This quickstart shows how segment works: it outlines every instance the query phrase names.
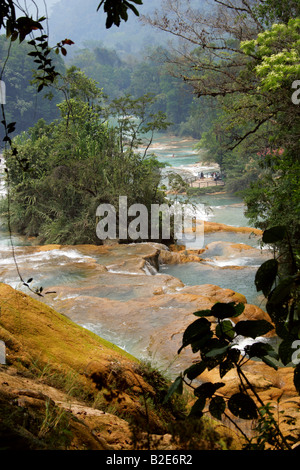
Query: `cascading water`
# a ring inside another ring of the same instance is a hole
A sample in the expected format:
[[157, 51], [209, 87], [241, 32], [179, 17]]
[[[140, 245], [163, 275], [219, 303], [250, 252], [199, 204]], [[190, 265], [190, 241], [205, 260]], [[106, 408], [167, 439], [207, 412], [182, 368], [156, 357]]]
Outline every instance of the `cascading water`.
[[[65, 314], [78, 323], [141, 358], [154, 359], [156, 355], [158, 363], [170, 361], [171, 352], [157, 352], [163, 342], [167, 348], [168, 339], [158, 340], [171, 335], [179, 318], [186, 322], [200, 300], [191, 301], [189, 295], [182, 295], [185, 286], [198, 286], [202, 284], [209, 284], [232, 289], [246, 296], [248, 303], [261, 304], [261, 300], [257, 295], [254, 284], [254, 277], [257, 267], [267, 254], [258, 250], [259, 242], [257, 238], [244, 233], [234, 232], [214, 232], [205, 234], [203, 246], [208, 246], [207, 252], [201, 255], [204, 261], [195, 263], [161, 265], [158, 273], [151, 262], [155, 255], [156, 248], [147, 244], [134, 244], [102, 247], [80, 246], [55, 246], [43, 247], [35, 246], [35, 240], [30, 241], [18, 236], [13, 237], [14, 249], [17, 263], [24, 280], [32, 278], [31, 288], [42, 286], [44, 294], [50, 290], [50, 294], [38, 299], [48, 304], [58, 311]], [[244, 207], [240, 199], [223, 194], [205, 196], [193, 199], [194, 205], [201, 204], [201, 216], [206, 220], [225, 223], [234, 226], [246, 226], [246, 220], [243, 213]], [[197, 163], [199, 156], [193, 150], [193, 142], [178, 139], [168, 146], [168, 140], [164, 136], [164, 142], [156, 142], [153, 150], [157, 152], [159, 159], [173, 165], [177, 172], [208, 171], [208, 166]], [[19, 279], [11, 250], [9, 235], [2, 226], [0, 233], [0, 266], [3, 282], [32, 295]], [[228, 245], [236, 245], [232, 252]], [[236, 249], [239, 245], [248, 249]], [[203, 212], [203, 203], [207, 209]]]

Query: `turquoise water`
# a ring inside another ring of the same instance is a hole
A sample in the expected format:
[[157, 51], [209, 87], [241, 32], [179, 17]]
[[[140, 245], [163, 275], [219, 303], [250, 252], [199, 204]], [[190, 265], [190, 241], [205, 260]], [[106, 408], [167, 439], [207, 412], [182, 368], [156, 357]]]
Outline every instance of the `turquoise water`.
[[249, 266], [236, 270], [229, 267], [218, 268], [214, 266], [211, 266], [198, 263], [188, 263], [190, 264], [172, 265], [164, 265], [160, 268], [162, 273], [171, 275], [180, 279], [185, 285], [190, 286], [205, 284], [209, 284], [216, 285], [223, 288], [231, 289], [241, 294], [245, 295], [248, 303], [263, 307], [264, 303], [261, 295], [257, 293], [254, 282], [255, 275], [257, 268]]
[[159, 161], [167, 165], [167, 168], [186, 169], [189, 167], [192, 172], [194, 165], [203, 163], [204, 173], [215, 165], [205, 165], [205, 152], [195, 150], [195, 146], [198, 141], [191, 138], [181, 138], [177, 136], [171, 136], [163, 134], [157, 134], [154, 142], [149, 149], [149, 153], [154, 153], [157, 157]]
[[[196, 152], [194, 148], [197, 142], [195, 139], [187, 139], [159, 134], [156, 138], [155, 142], [151, 148], [161, 162], [166, 163], [170, 166], [167, 171], [172, 169], [186, 173], [189, 169], [192, 175], [196, 174], [203, 169], [204, 174], [210, 173], [213, 166], [205, 164], [205, 156], [204, 152]], [[245, 217], [244, 212], [245, 208], [242, 199], [238, 197], [225, 194], [212, 195], [213, 194], [209, 194], [188, 198], [193, 204], [204, 204], [209, 210], [208, 220], [234, 226], [249, 226], [249, 220]], [[220, 189], [216, 187], [216, 192]]]
[[[249, 266], [245, 266], [241, 269], [235, 269], [231, 267], [221, 267], [196, 263], [190, 263], [178, 265], [161, 265], [161, 272], [178, 278], [186, 285], [214, 284], [224, 288], [229, 288], [246, 296], [248, 302], [263, 307], [264, 302], [261, 296], [257, 293], [254, 282], [257, 266], [251, 266], [253, 260], [249, 259]], [[226, 194], [208, 194], [189, 198], [189, 202], [199, 206], [204, 205], [199, 212], [203, 213], [203, 220], [220, 223], [236, 227], [250, 227], [249, 221], [245, 215], [245, 206], [241, 198]], [[166, 161], [178, 170], [183, 169], [185, 170], [203, 158], [203, 154], [196, 154], [193, 148], [196, 142], [191, 140], [183, 141], [178, 138], [171, 139], [166, 136], [161, 139], [159, 135], [159, 142], [156, 142], [158, 158], [162, 161]], [[258, 248], [260, 244], [260, 238], [251, 233], [221, 232], [205, 233], [203, 246], [187, 245], [187, 248], [195, 249], [204, 247], [210, 243], [220, 241], [249, 245]], [[178, 200], [186, 201], [186, 197], [176, 196]]]
[[[225, 266], [221, 267], [194, 263], [179, 265], [167, 265], [161, 267], [161, 272], [177, 277], [187, 285], [211, 284], [233, 289], [245, 295], [248, 301], [260, 305], [261, 300], [257, 294], [254, 284], [254, 278], [257, 268], [251, 266], [251, 259], [249, 265], [237, 270]], [[58, 273], [53, 251], [51, 255], [41, 254], [30, 257], [33, 263], [35, 256], [38, 260], [32, 272], [33, 264], [27, 277], [33, 276], [36, 282], [42, 282], [45, 287], [53, 285], [73, 285], [79, 283], [88, 284], [88, 274], [77, 265], [78, 259], [68, 259], [65, 265], [60, 263], [60, 269]], [[241, 198], [225, 194], [209, 194], [191, 198], [190, 202], [196, 205], [204, 205], [205, 209], [203, 216], [205, 220], [236, 226], [249, 226], [249, 222], [244, 213], [245, 208]], [[174, 136], [158, 135], [152, 147], [160, 161], [170, 164], [178, 170], [185, 170], [200, 162], [203, 155], [197, 153], [194, 148], [196, 142], [192, 139], [182, 139]], [[255, 247], [259, 247], [259, 239], [253, 235], [231, 232], [214, 232], [205, 235], [203, 247], [215, 241], [220, 241], [246, 244]], [[125, 288], [116, 293], [115, 286], [107, 286], [101, 290], [101, 295], [113, 299], [121, 299], [126, 300], [136, 296], [133, 285], [131, 293]], [[2, 245], [1, 255], [2, 264], [8, 255], [10, 241], [9, 236], [5, 228], [0, 226], [0, 245]], [[15, 246], [31, 245], [24, 238], [14, 236], [13, 241]], [[25, 278], [28, 267], [25, 259], [18, 257]], [[11, 269], [6, 272], [7, 279], [15, 277], [15, 273]], [[196, 245], [189, 248], [198, 248]]]

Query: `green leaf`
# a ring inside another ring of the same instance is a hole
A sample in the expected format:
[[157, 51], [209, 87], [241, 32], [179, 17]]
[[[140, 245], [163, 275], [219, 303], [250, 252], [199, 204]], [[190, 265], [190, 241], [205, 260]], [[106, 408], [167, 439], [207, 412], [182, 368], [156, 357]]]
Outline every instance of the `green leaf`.
[[127, 2], [124, 3], [129, 7], [127, 8], [129, 8], [134, 12], [136, 16], [139, 16], [139, 13], [137, 9], [132, 5]]
[[207, 382], [202, 384], [194, 390], [194, 392], [195, 396], [200, 397], [211, 398], [218, 389], [224, 386], [224, 383], [220, 382], [216, 383]]
[[174, 393], [181, 394], [183, 393], [183, 382], [181, 374], [180, 376], [178, 376], [170, 387], [164, 400], [164, 403], [166, 403], [171, 397]]
[[233, 415], [242, 419], [257, 419], [257, 409], [255, 403], [252, 398], [247, 395], [243, 393], [236, 393], [229, 398], [228, 403], [228, 407]]
[[267, 244], [271, 243], [275, 243], [283, 240], [286, 232], [286, 227], [284, 226], [276, 226], [264, 231], [262, 239], [263, 242]]
[[226, 337], [228, 339], [233, 339], [235, 335], [235, 327], [230, 320], [225, 320], [217, 324], [216, 331], [216, 335], [220, 338]]
[[200, 310], [202, 311], [197, 311], [192, 314], [196, 316], [198, 317], [213, 316], [212, 312], [210, 311], [212, 310]]
[[200, 318], [187, 327], [183, 335], [182, 344], [181, 348], [178, 351], [178, 355], [182, 349], [190, 344], [203, 341], [203, 338], [207, 337], [207, 338], [211, 337], [212, 333], [210, 330], [211, 323], [205, 318]]
[[274, 329], [273, 325], [267, 321], [265, 320], [248, 320], [244, 321], [241, 321], [237, 323], [235, 327], [236, 333], [237, 335], [241, 335], [246, 337], [250, 337], [254, 339], [259, 336], [262, 336]]
[[189, 417], [194, 417], [201, 418], [203, 415], [203, 410], [205, 406], [206, 401], [205, 397], [201, 396], [203, 397], [198, 398], [196, 402], [193, 405], [190, 412]]
[[215, 349], [218, 349], [225, 346], [225, 343], [217, 338], [211, 338], [201, 349], [201, 357], [203, 361], [204, 361], [206, 365], [208, 370], [210, 370], [214, 368], [219, 365], [223, 358], [222, 356], [209, 357], [205, 356], [211, 351]]
[[184, 371], [184, 375], [186, 375], [189, 380], [193, 380], [197, 377], [203, 373], [206, 368], [206, 364], [203, 361], [196, 364], [194, 364]]
[[285, 366], [291, 362], [292, 358], [293, 351], [292, 346], [294, 339], [294, 338], [289, 336], [283, 340], [280, 344], [278, 350], [279, 357], [282, 362]]
[[236, 312], [234, 316], [235, 317], [239, 316], [240, 315], [244, 312], [245, 306], [245, 304], [243, 303], [238, 303], [238, 304], [234, 306], [235, 312]]
[[209, 407], [209, 411], [213, 417], [219, 420], [223, 419], [222, 418], [222, 414], [224, 413], [226, 406], [226, 404], [224, 398], [217, 396], [211, 399]]
[[229, 359], [227, 359], [221, 363], [219, 367], [220, 378], [223, 378], [227, 373], [228, 372], [234, 367], [234, 362]]
[[288, 300], [295, 283], [295, 276], [288, 276], [288, 277], [281, 281], [277, 286], [271, 293], [269, 297], [267, 305], [269, 304], [269, 306], [282, 304]]
[[206, 357], [211, 358], [221, 355], [222, 355], [227, 351], [230, 346], [231, 345], [227, 345], [225, 346], [220, 348], [214, 349], [207, 353], [206, 352]]
[[222, 319], [228, 318], [232, 318], [240, 315], [244, 309], [244, 304], [240, 304], [236, 305], [235, 304], [234, 302], [226, 303], [222, 303], [218, 302], [213, 306], [211, 310], [211, 314], [217, 318]]
[[263, 356], [262, 359], [263, 362], [267, 365], [275, 369], [276, 370], [278, 370], [278, 365], [276, 363], [266, 356]]
[[266, 298], [269, 294], [275, 281], [278, 271], [278, 261], [274, 259], [271, 259], [262, 264], [256, 273], [255, 279], [255, 283], [257, 291], [262, 291]]
[[234, 364], [238, 363], [239, 359], [241, 354], [239, 349], [234, 347], [229, 350], [227, 355], [228, 359], [234, 363]]
[[245, 348], [246, 355], [247, 354], [250, 358], [253, 357], [262, 358], [267, 355], [276, 358], [278, 357], [278, 355], [270, 344], [265, 343], [261, 342], [257, 342]]
[[199, 351], [205, 347], [207, 343], [209, 343], [213, 335], [213, 332], [211, 331], [210, 330], [207, 334], [203, 335], [200, 334], [191, 344], [191, 348], [193, 353], [195, 353]]

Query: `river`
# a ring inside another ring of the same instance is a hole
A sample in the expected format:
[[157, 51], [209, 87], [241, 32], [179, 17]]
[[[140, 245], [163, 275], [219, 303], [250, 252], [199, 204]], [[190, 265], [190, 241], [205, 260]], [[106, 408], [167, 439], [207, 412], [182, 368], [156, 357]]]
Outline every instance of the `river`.
[[[226, 268], [221, 270], [213, 269], [209, 265], [204, 266], [197, 263], [170, 265], [161, 266], [161, 272], [167, 273], [180, 279], [187, 285], [194, 285], [208, 283], [215, 284], [225, 288], [232, 288], [245, 295], [249, 303], [263, 306], [262, 297], [257, 293], [254, 282], [255, 273], [266, 255], [259, 251], [253, 256], [236, 256], [220, 260], [221, 248], [216, 246], [216, 250], [212, 265]], [[216, 169], [216, 165], [201, 164], [201, 158], [205, 158], [204, 152], [200, 154], [200, 164], [199, 160], [199, 153], [194, 150], [195, 143], [194, 139], [181, 139], [173, 136], [171, 146], [167, 137], [163, 137], [153, 146], [158, 156], [160, 161], [169, 165], [178, 173], [195, 175], [202, 171], [205, 176]], [[249, 220], [244, 216], [245, 207], [241, 198], [221, 192], [220, 188], [216, 187], [216, 194], [209, 194], [190, 198], [191, 203], [205, 206], [202, 219], [235, 227], [249, 227]], [[260, 250], [260, 238], [248, 233], [219, 231], [205, 234], [204, 241], [204, 246], [215, 242], [219, 242], [250, 245]], [[245, 268], [237, 271], [231, 268], [236, 266]], [[203, 248], [193, 244], [189, 248]]]
[[[189, 292], [184, 296], [184, 284], [187, 289], [206, 284], [232, 289], [246, 296], [248, 303], [263, 307], [263, 300], [255, 289], [254, 278], [257, 268], [269, 254], [266, 250], [259, 250], [259, 238], [248, 233], [222, 231], [205, 234], [204, 245], [208, 248], [202, 256], [204, 262], [193, 262], [181, 264], [161, 264], [158, 272], [147, 258], [151, 250], [146, 244], [120, 245], [103, 249], [89, 246], [53, 246], [39, 247], [22, 237], [13, 236], [14, 251], [18, 267], [24, 280], [34, 278], [30, 284], [33, 289], [43, 286], [43, 292], [54, 292], [39, 299], [68, 316], [74, 321], [116, 344], [137, 357], [165, 364], [172, 362], [172, 351], [160, 351], [163, 335], [171, 333], [179, 314], [187, 311], [191, 312], [195, 304], [190, 301]], [[209, 172], [216, 167], [199, 163], [199, 155], [193, 150], [194, 140], [163, 136], [153, 144], [153, 149], [160, 160], [172, 166], [175, 171], [194, 174], [199, 171]], [[202, 217], [208, 221], [223, 223], [235, 227], [244, 227], [249, 224], [244, 215], [244, 206], [241, 199], [221, 192], [194, 198], [193, 203], [206, 206]], [[0, 264], [3, 282], [34, 296], [20, 281], [12, 254], [9, 236], [3, 224], [0, 233]], [[162, 289], [163, 295], [155, 295]]]

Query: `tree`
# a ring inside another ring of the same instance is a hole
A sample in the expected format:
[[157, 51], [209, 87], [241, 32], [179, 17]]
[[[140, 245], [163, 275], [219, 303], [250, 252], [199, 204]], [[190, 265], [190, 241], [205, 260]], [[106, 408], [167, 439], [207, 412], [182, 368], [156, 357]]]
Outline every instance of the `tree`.
[[[299, 192], [296, 182], [299, 177], [299, 107], [292, 103], [293, 84], [299, 75], [299, 17], [299, 2], [291, 2], [288, 6], [286, 0], [268, 0], [260, 2], [221, 0], [214, 0], [215, 10], [211, 12], [193, 10], [191, 3], [168, 0], [162, 15], [158, 13], [146, 20], [155, 27], [168, 32], [184, 43], [174, 71], [181, 69], [180, 75], [198, 97], [215, 97], [218, 111], [211, 128], [203, 137], [200, 146], [204, 144], [226, 172], [232, 188], [250, 187], [246, 199], [248, 207], [247, 213], [253, 223], [264, 230], [280, 223], [290, 227], [290, 239], [296, 252], [299, 235], [298, 214], [299, 206]], [[281, 21], [269, 27], [270, 18]], [[235, 183], [237, 176], [240, 182]]]
[[[299, 156], [300, 150], [299, 144], [300, 132], [300, 109], [292, 101], [292, 85], [299, 75], [299, 31], [300, 19], [290, 19], [287, 24], [276, 24], [258, 36], [256, 40], [243, 43], [241, 47], [248, 54], [253, 56], [252, 69], [257, 79], [257, 92], [265, 97], [264, 104], [268, 103], [268, 112], [272, 116], [270, 128], [271, 134], [266, 140], [266, 148], [260, 152], [260, 166], [262, 170], [258, 181], [247, 191], [246, 200], [248, 207], [248, 215], [257, 225], [264, 229], [269, 228], [273, 225], [284, 225], [287, 229], [287, 237], [286, 242], [291, 245], [297, 258], [299, 251], [299, 242], [300, 228], [298, 215], [300, 196], [297, 181], [300, 175]], [[283, 259], [287, 271], [296, 272], [298, 268], [295, 257], [285, 255]], [[263, 212], [264, 218], [259, 217]]]
[[[161, 165], [154, 156], [147, 154], [154, 132], [167, 126], [165, 116], [160, 113], [156, 115], [147, 112], [147, 106], [154, 100], [149, 96], [134, 99], [129, 96], [106, 103], [101, 90], [94, 81], [88, 78], [77, 68], [71, 67], [62, 79], [61, 89], [64, 93], [66, 99], [58, 105], [61, 114], [61, 118], [47, 125], [42, 119], [32, 128], [12, 140], [12, 151], [6, 153], [6, 164], [9, 172], [10, 194], [9, 193], [11, 227], [17, 232], [38, 237], [43, 242], [72, 244], [81, 243], [103, 243], [97, 237], [95, 226], [95, 216], [97, 207], [101, 204], [110, 204], [118, 209], [120, 196], [127, 196], [129, 206], [135, 203], [143, 204], [150, 212], [151, 204], [164, 202], [164, 194], [160, 189], [160, 171]], [[144, 152], [138, 151], [142, 142], [145, 146]], [[18, 150], [17, 156], [14, 151], [15, 145]], [[148, 140], [142, 139], [145, 134]]]
[[[290, 449], [294, 441], [292, 436], [283, 436], [270, 409], [262, 401], [243, 372], [242, 365], [250, 358], [256, 357], [274, 369], [291, 364], [294, 344], [298, 339], [300, 322], [299, 309], [299, 237], [300, 233], [299, 214], [300, 203], [299, 182], [299, 137], [300, 110], [292, 101], [293, 84], [299, 76], [299, 17], [299, 2], [291, 2], [289, 6], [285, 0], [267, 0], [262, 2], [215, 0], [223, 14], [221, 23], [217, 8], [213, 18], [188, 8], [184, 10], [180, 1], [167, 1], [168, 15], [153, 17], [151, 24], [185, 40], [189, 46], [181, 50], [181, 75], [199, 97], [211, 96], [217, 98], [220, 111], [213, 123], [212, 130], [205, 134], [202, 141], [217, 157], [218, 163], [230, 172], [240, 166], [239, 173], [251, 165], [254, 178], [246, 195], [247, 213], [255, 225], [264, 229], [263, 243], [275, 245], [275, 258], [263, 264], [257, 272], [255, 280], [257, 290], [262, 291], [267, 300], [266, 309], [273, 323], [261, 321], [237, 321], [244, 306], [232, 304], [216, 304], [210, 310], [195, 312], [196, 319], [184, 332], [181, 350], [190, 345], [194, 353], [200, 353], [200, 359], [187, 369], [174, 381], [169, 394], [182, 391], [184, 382], [189, 386], [204, 370], [218, 367], [221, 381], [228, 371], [235, 367], [240, 379], [240, 391], [226, 400], [218, 394], [223, 382], [206, 383], [193, 387], [196, 400], [190, 414], [201, 418], [208, 401], [210, 414], [220, 420], [228, 408], [235, 417], [243, 419], [259, 419], [259, 435], [256, 443], [249, 442], [249, 448], [265, 448], [266, 442], [278, 449]], [[274, 328], [281, 344], [277, 352], [271, 345], [259, 342], [257, 338]], [[256, 342], [246, 350], [246, 355], [242, 357], [234, 344], [238, 335], [254, 338]], [[298, 360], [294, 366], [294, 385], [300, 394], [299, 367]], [[215, 317], [217, 325], [214, 330], [210, 317]], [[270, 21], [280, 20], [270, 27]]]
[[[56, 105], [62, 98], [58, 90], [51, 89], [46, 89], [37, 94], [36, 86], [33, 82], [32, 71], [36, 65], [33, 57], [27, 54], [33, 49], [25, 42], [18, 44], [16, 42], [10, 43], [3, 34], [0, 38], [0, 55], [3, 59], [7, 56], [9, 47], [9, 60], [5, 67], [2, 77], [6, 87], [6, 96], [5, 113], [7, 122], [16, 122], [14, 135], [32, 126], [38, 120], [43, 117], [48, 122], [50, 122], [59, 115]], [[53, 62], [56, 68], [59, 73], [64, 73], [65, 66], [61, 57], [52, 53]]]
[[[36, 6], [37, 14], [36, 19], [29, 15], [26, 4], [23, 9], [18, 3], [18, 11], [15, 4], [12, 0], [4, 0], [0, 6], [0, 28], [4, 28], [6, 32], [6, 36], [12, 43], [17, 40], [21, 43], [29, 37], [28, 43], [33, 49], [27, 55], [34, 57], [34, 60], [37, 65], [35, 76], [35, 80], [38, 92], [42, 91], [47, 85], [53, 84], [59, 73], [53, 63], [51, 52], [54, 51], [58, 54], [61, 52], [63, 56], [67, 55], [66, 45], [72, 45], [73, 41], [69, 39], [62, 40], [53, 47], [49, 46], [47, 29], [44, 25], [47, 18], [39, 16], [38, 8], [33, 0], [32, 4]], [[142, 0], [120, 0], [116, 1], [108, 0], [102, 0], [98, 6], [97, 11], [103, 7], [107, 17], [106, 27], [109, 28], [114, 24], [119, 26], [122, 20], [127, 21], [128, 17], [128, 9], [132, 10], [134, 14], [140, 15], [134, 4], [142, 5]], [[4, 142], [11, 143], [10, 135], [15, 129], [15, 122], [8, 123], [6, 117], [4, 108], [2, 104], [2, 122], [5, 131]], [[10, 47], [6, 58], [0, 76], [2, 78], [9, 57]], [[38, 31], [41, 35], [35, 35]], [[20, 10], [20, 16], [17, 15]]]

